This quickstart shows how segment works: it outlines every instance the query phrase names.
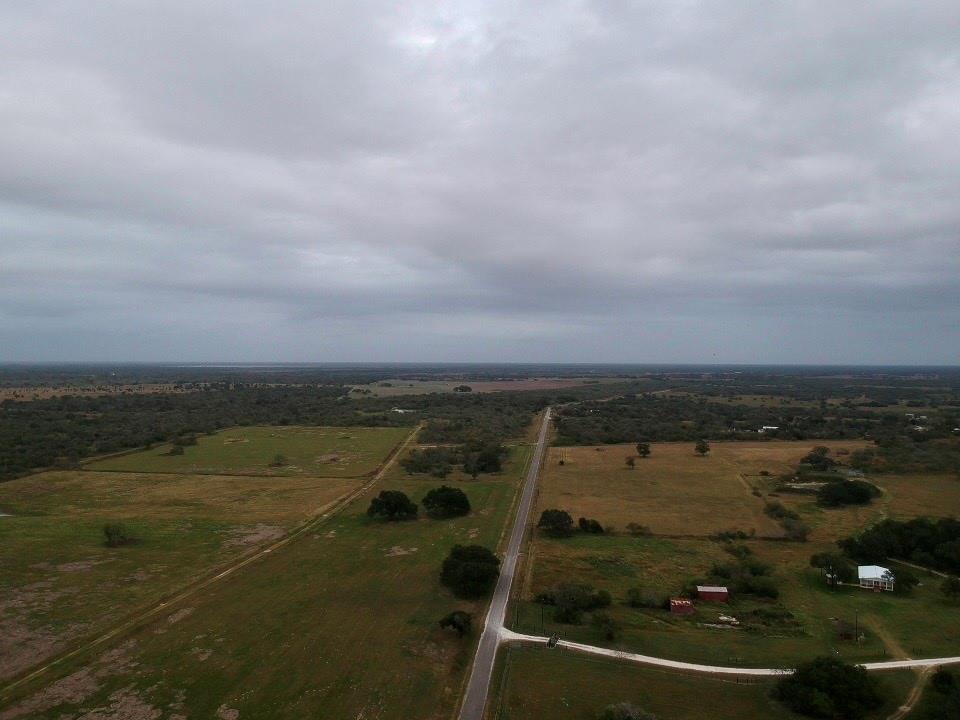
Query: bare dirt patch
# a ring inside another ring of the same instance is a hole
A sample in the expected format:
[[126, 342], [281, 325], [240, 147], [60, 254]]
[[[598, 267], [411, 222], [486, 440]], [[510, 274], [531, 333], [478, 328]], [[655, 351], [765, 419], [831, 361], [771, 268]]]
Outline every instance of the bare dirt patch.
[[145, 702], [132, 686], [117, 691], [109, 696], [109, 706], [92, 710], [82, 716], [83, 720], [157, 720], [162, 714], [161, 710]]
[[385, 552], [385, 557], [394, 557], [408, 555], [417, 552], [418, 548], [414, 547], [408, 548], [404, 548], [400, 546], [394, 546]]
[[227, 532], [229, 537], [225, 543], [227, 547], [245, 546], [258, 544], [279, 539], [285, 534], [285, 529], [279, 526], [260, 523], [254, 526], [234, 529]]
[[228, 707], [225, 703], [217, 709], [217, 718], [220, 720], [237, 720], [240, 714], [238, 710]]

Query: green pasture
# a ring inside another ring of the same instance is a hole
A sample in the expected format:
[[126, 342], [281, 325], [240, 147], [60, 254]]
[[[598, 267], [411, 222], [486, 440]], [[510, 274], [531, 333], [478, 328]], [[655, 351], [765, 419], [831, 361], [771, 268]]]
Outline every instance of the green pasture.
[[170, 455], [172, 445], [166, 444], [138, 452], [116, 456], [89, 463], [84, 468], [92, 470], [137, 472], [341, 477], [357, 477], [373, 473], [392, 449], [410, 433], [410, 427], [331, 427], [268, 426], [232, 428], [209, 436], [198, 436], [196, 445], [186, 445], [182, 455]]
[[[418, 503], [435, 482], [389, 475], [330, 521], [170, 610], [168, 615], [139, 629], [112, 649], [64, 666], [57, 675], [20, 691], [11, 700], [10, 707], [28, 709], [30, 718], [59, 718], [108, 704], [120, 696], [165, 718], [177, 713], [188, 717], [291, 718], [448, 718], [456, 704], [478, 634], [462, 640], [438, 627], [438, 619], [456, 608], [471, 611], [479, 624], [486, 603], [457, 600], [439, 584], [439, 566], [453, 544], [477, 543], [496, 548], [507, 522], [530, 452], [528, 447], [517, 447], [502, 477], [460, 483], [474, 506], [470, 516], [444, 521], [427, 519], [392, 524], [369, 519], [365, 512], [371, 497], [382, 489], [403, 489]], [[50, 689], [63, 688], [78, 672], [96, 677], [84, 692], [68, 697]]]

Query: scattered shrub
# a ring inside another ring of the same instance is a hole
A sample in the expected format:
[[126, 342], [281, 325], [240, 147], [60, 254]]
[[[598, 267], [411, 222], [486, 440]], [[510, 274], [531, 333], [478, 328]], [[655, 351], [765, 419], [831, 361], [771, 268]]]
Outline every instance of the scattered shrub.
[[603, 534], [604, 530], [600, 523], [594, 519], [589, 519], [582, 517], [578, 521], [579, 529], [583, 532], [591, 534]]
[[453, 611], [439, 621], [440, 627], [444, 629], [452, 629], [457, 632], [458, 636], [462, 637], [470, 633], [472, 621], [472, 615], [463, 611]]
[[105, 544], [109, 547], [118, 547], [135, 543], [137, 539], [132, 535], [126, 526], [121, 523], [108, 523], [103, 528], [103, 533], [105, 537]]

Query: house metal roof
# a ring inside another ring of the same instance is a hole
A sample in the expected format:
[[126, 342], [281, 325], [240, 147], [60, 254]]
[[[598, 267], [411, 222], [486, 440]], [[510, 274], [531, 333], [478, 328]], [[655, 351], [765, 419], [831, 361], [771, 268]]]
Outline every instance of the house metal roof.
[[698, 592], [728, 592], [728, 588], [723, 586], [702, 586], [698, 585], [696, 588]]
[[885, 567], [873, 565], [866, 565], [864, 566], [858, 566], [858, 576], [860, 580], [867, 579], [875, 579], [880, 580], [887, 579], [888, 575], [892, 577], [891, 571]]

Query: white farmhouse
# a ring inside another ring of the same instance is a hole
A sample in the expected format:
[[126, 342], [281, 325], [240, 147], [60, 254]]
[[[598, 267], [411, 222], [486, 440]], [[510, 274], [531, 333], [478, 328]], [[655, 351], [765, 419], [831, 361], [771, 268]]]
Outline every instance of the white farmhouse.
[[893, 591], [894, 587], [895, 578], [892, 572], [888, 569], [880, 566], [872, 565], [858, 566], [858, 577], [860, 587], [870, 589], [877, 591]]

